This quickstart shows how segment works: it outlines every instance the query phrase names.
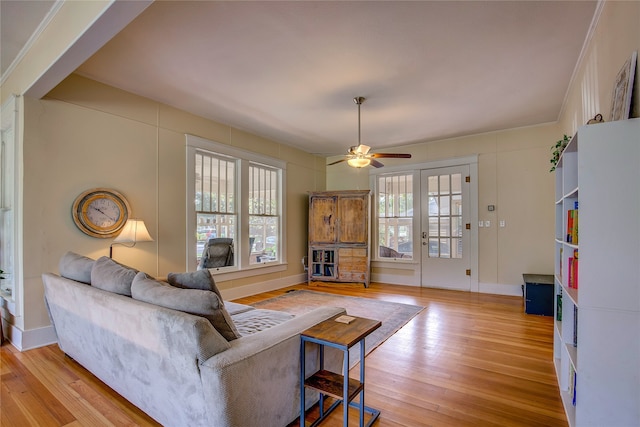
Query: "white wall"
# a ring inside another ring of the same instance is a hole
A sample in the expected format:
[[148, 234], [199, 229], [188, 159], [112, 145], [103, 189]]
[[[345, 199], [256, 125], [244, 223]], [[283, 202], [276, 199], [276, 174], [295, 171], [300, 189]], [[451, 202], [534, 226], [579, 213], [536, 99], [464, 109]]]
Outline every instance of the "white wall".
[[[554, 176], [549, 171], [550, 146], [558, 139], [559, 129], [556, 123], [433, 142], [397, 147], [394, 151], [412, 153], [411, 160], [385, 159], [385, 166], [410, 165], [451, 158], [478, 155], [478, 219], [491, 222], [490, 228], [478, 228], [479, 288], [481, 292], [521, 295], [522, 273], [553, 274], [553, 253], [550, 249], [554, 238]], [[347, 189], [349, 183], [356, 182], [365, 189], [369, 185], [367, 169], [354, 169], [342, 164], [327, 167], [327, 189]], [[390, 283], [413, 285], [420, 284], [420, 266], [415, 264], [390, 272], [380, 268], [381, 264], [374, 262], [372, 279], [383, 278]], [[497, 227], [499, 220], [505, 220], [507, 226], [502, 228]], [[496, 206], [496, 210], [490, 213], [486, 207], [491, 204]]]
[[114, 246], [114, 259], [155, 276], [186, 270], [186, 176], [185, 137], [186, 133], [278, 158], [287, 162], [287, 247], [289, 262], [285, 271], [217, 283], [222, 291], [237, 295], [277, 288], [301, 282], [305, 276], [300, 259], [307, 253], [307, 192], [325, 189], [324, 159], [281, 144], [198, 117], [73, 74], [41, 100], [25, 98], [24, 161], [26, 173], [24, 179], [24, 253], [26, 258], [24, 277], [25, 330], [34, 329], [50, 324], [43, 302], [42, 272], [57, 271], [58, 259], [69, 250], [94, 258], [107, 255], [111, 239], [98, 239], [87, 236], [74, 225], [71, 214], [71, 207], [76, 196], [86, 189], [101, 187], [113, 188], [125, 195], [131, 205], [133, 216], [143, 219], [155, 241], [130, 247]]

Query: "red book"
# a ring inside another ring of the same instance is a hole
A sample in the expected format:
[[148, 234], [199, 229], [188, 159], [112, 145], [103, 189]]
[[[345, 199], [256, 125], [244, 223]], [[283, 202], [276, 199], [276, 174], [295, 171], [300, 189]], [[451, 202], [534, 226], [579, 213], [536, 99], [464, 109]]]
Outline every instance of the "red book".
[[571, 243], [572, 243], [572, 239], [573, 219], [573, 210], [568, 210], [567, 213], [567, 221], [566, 238], [566, 242]]
[[572, 269], [573, 287], [577, 289], [578, 289], [578, 270], [579, 260], [578, 258], [579, 254], [577, 249], [574, 250], [574, 256], [573, 258]]

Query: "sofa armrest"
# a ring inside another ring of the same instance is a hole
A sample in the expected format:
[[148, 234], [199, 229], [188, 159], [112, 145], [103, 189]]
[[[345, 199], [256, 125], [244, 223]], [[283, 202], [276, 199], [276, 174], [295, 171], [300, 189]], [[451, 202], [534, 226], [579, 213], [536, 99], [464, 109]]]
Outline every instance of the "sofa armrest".
[[[221, 414], [226, 414], [230, 426], [241, 426], [287, 425], [299, 415], [300, 401], [300, 352], [301, 346], [300, 333], [310, 327], [335, 315], [344, 313], [345, 309], [336, 307], [321, 307], [264, 331], [232, 341], [230, 349], [213, 356], [201, 364], [201, 373], [206, 401], [211, 402], [207, 409], [214, 412], [211, 419], [222, 419]], [[316, 344], [306, 343], [305, 351], [307, 376], [319, 368], [319, 350]], [[325, 367], [340, 371], [342, 364], [342, 352], [328, 347], [325, 351]], [[307, 408], [317, 399], [317, 393], [307, 393]]]

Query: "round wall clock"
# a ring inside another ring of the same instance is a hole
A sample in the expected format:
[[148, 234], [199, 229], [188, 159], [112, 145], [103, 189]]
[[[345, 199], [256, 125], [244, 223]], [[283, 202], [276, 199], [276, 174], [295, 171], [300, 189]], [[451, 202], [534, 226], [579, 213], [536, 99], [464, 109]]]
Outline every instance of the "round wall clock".
[[79, 229], [89, 236], [100, 238], [109, 238], [115, 236], [122, 228], [125, 224], [129, 216], [130, 207], [128, 202], [123, 195], [113, 190], [102, 188], [96, 188], [84, 192], [77, 197], [73, 203], [72, 212], [74, 222]]

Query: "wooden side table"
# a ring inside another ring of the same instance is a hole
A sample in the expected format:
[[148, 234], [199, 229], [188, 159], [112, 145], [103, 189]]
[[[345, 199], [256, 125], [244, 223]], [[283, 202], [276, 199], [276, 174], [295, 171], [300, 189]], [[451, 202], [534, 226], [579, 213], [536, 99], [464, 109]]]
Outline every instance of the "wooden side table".
[[[378, 410], [365, 406], [364, 395], [365, 369], [365, 337], [382, 325], [380, 321], [370, 319], [348, 316], [353, 319], [348, 323], [343, 323], [336, 320], [346, 315], [337, 315], [310, 328], [301, 333], [301, 340], [300, 363], [301, 368], [300, 379], [301, 404], [300, 419], [300, 426], [305, 427], [305, 388], [315, 389], [320, 392], [320, 417], [312, 423], [311, 427], [316, 426], [330, 414], [339, 404], [343, 402], [343, 426], [348, 427], [348, 410], [350, 406], [359, 408], [359, 427], [364, 427], [364, 411], [371, 413], [372, 417], [365, 426], [370, 427], [380, 414]], [[324, 369], [324, 349], [326, 345], [344, 351], [343, 374], [338, 374]], [[305, 342], [320, 344], [320, 363], [319, 370], [305, 380]], [[360, 342], [360, 375], [359, 380], [349, 379], [349, 349]], [[325, 412], [324, 408], [324, 399], [326, 395], [338, 399]], [[357, 395], [361, 396], [359, 404], [351, 402]]]

